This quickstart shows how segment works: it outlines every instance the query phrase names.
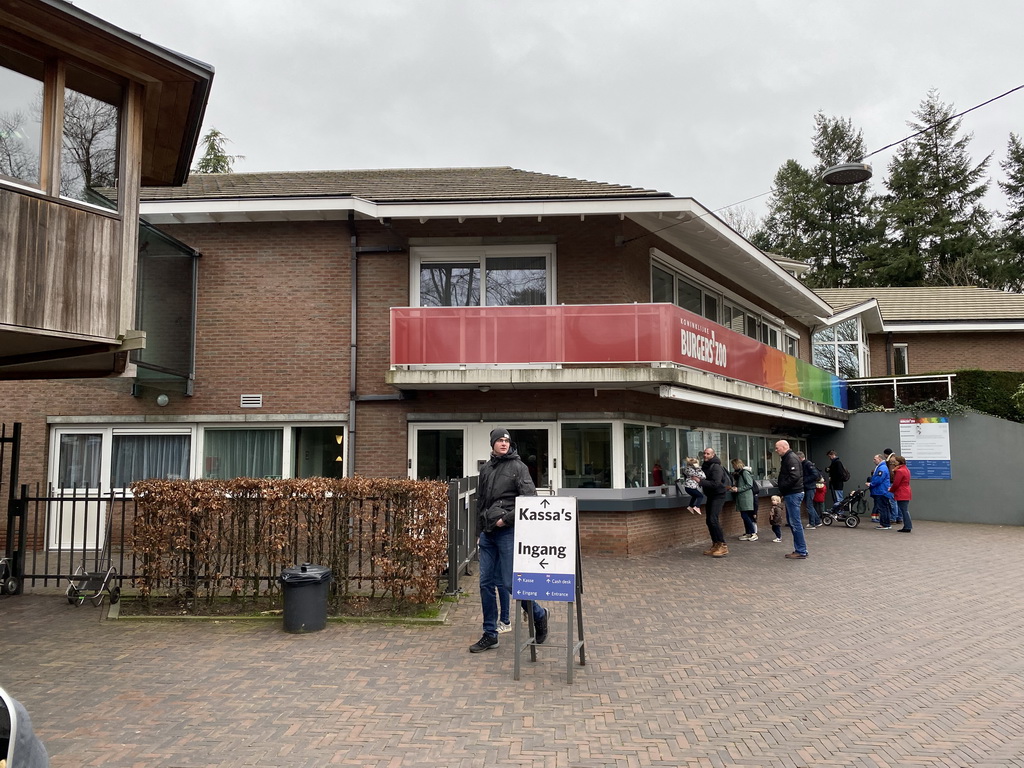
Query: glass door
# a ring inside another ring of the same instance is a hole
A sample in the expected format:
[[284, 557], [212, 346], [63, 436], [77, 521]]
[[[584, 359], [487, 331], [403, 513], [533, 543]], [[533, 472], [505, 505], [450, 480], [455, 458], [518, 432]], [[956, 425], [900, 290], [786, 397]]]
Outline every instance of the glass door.
[[103, 468], [103, 432], [63, 432], [56, 435], [56, 473], [52, 485], [52, 498], [48, 505], [48, 544], [51, 549], [97, 549], [103, 546], [106, 530], [106, 503], [100, 496], [102, 478], [110, 474]]

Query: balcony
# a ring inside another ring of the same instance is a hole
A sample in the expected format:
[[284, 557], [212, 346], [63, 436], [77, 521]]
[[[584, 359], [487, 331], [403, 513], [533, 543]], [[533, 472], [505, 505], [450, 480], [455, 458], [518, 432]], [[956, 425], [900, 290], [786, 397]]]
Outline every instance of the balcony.
[[[705, 388], [739, 396], [734, 387], [711, 386], [709, 380], [741, 384], [834, 408], [847, 408], [846, 382], [805, 362], [672, 304], [627, 304], [500, 307], [448, 307], [392, 308], [391, 313], [391, 373], [388, 381], [397, 387], [469, 387], [504, 381], [510, 371], [518, 371], [519, 385], [529, 380], [535, 386], [633, 386], [641, 379], [657, 387], [676, 384]], [[503, 372], [498, 378], [486, 376], [487, 371]], [[696, 378], [684, 374], [688, 371], [706, 374]], [[665, 372], [683, 371], [682, 377]], [[766, 401], [763, 394], [750, 399]]]

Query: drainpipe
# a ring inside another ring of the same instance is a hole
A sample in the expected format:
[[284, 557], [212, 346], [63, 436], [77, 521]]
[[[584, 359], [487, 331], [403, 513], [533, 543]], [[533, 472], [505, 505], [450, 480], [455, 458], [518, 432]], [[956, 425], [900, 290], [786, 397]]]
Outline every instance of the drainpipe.
[[402, 392], [393, 395], [357, 395], [357, 311], [358, 289], [358, 254], [363, 253], [398, 253], [408, 250], [405, 246], [388, 245], [382, 246], [359, 246], [354, 212], [350, 211], [348, 219], [350, 234], [350, 383], [347, 437], [345, 444], [345, 477], [352, 477], [354, 473], [356, 422], [356, 406], [359, 401], [394, 400], [406, 399]]
[[354, 473], [356, 422], [357, 331], [358, 265], [357, 238], [354, 212], [350, 211], [348, 220], [350, 232], [350, 389], [347, 436], [345, 450], [345, 477], [352, 477]]
[[892, 331], [886, 333], [885, 349], [886, 355], [886, 376], [893, 376], [893, 352]]

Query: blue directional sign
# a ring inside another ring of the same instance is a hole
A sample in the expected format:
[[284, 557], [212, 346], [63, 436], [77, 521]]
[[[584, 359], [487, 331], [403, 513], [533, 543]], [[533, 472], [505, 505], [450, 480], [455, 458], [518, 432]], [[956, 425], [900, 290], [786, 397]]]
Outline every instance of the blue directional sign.
[[515, 509], [515, 546], [513, 564], [513, 598], [519, 600], [533, 600], [574, 602], [576, 592], [577, 538], [576, 497], [539, 497], [517, 497]]

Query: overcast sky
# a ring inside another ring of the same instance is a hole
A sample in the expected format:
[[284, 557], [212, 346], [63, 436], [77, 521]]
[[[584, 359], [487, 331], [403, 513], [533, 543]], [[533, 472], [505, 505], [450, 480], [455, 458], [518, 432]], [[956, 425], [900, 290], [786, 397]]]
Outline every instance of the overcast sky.
[[[960, 112], [1024, 83], [1023, 0], [862, 0], [855, 2], [776, 0], [138, 0], [77, 0], [75, 5], [148, 40], [213, 65], [216, 73], [205, 123], [230, 137], [232, 153], [244, 155], [235, 171], [490, 166], [506, 165], [533, 171], [644, 187], [694, 198], [712, 210], [743, 201], [749, 212], [761, 216], [775, 172], [790, 157], [809, 167], [814, 113], [850, 118], [862, 130], [869, 153], [910, 134], [907, 123], [931, 87]], [[1024, 134], [1023, 89], [964, 117], [962, 130], [975, 135], [970, 151], [975, 162], [994, 152], [989, 176], [1001, 179], [1009, 132]], [[893, 149], [872, 157], [878, 187]], [[1003, 196], [991, 194], [989, 206], [1002, 211]]]

